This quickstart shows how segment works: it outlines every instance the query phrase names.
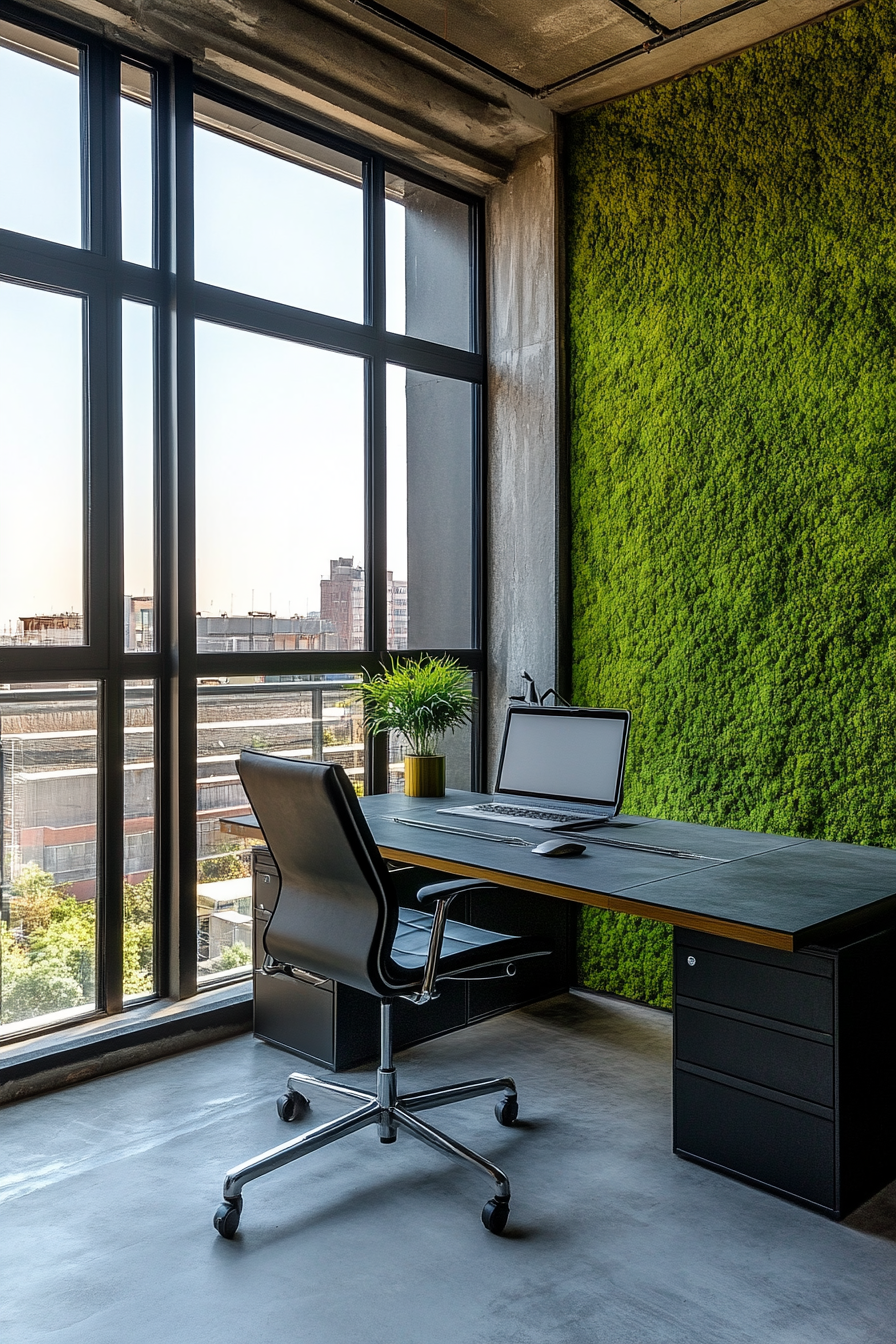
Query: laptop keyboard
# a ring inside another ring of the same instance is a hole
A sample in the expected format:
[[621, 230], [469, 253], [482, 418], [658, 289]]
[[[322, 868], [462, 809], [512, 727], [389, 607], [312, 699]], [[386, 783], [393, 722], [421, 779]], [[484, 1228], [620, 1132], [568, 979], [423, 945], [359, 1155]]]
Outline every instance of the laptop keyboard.
[[550, 821], [560, 823], [567, 823], [600, 819], [591, 817], [587, 814], [567, 813], [491, 803], [475, 805], [475, 811], [525, 819]]

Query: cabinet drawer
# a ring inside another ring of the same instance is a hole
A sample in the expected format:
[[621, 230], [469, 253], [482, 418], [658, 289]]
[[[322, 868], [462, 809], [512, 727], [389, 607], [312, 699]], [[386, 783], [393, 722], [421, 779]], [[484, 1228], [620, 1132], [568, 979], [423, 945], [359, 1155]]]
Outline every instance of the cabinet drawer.
[[256, 974], [254, 989], [254, 1033], [257, 1037], [330, 1067], [334, 1066], [334, 1022], [335, 1000], [331, 982], [325, 982], [325, 987], [316, 987], [310, 983], [280, 975], [268, 976]]
[[682, 1155], [695, 1157], [832, 1211], [835, 1203], [834, 1164], [834, 1122], [676, 1069], [675, 1106], [675, 1151]]
[[679, 945], [676, 949], [676, 994], [828, 1033], [833, 1031], [833, 982], [830, 978]]
[[697, 1065], [829, 1107], [834, 1105], [833, 1046], [680, 1005], [676, 1009], [676, 1059]]

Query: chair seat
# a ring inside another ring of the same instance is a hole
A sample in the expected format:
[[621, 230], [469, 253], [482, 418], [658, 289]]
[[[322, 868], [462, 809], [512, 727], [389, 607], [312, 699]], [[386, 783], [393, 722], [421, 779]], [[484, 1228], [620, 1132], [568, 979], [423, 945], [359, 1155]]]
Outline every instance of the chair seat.
[[[439, 978], [460, 972], [494, 964], [500, 965], [544, 953], [552, 950], [546, 942], [533, 937], [521, 937], [494, 932], [448, 919], [446, 923], [438, 969]], [[391, 960], [403, 971], [412, 973], [415, 978], [421, 973], [427, 959], [433, 918], [429, 912], [400, 908], [398, 925], [391, 952]]]

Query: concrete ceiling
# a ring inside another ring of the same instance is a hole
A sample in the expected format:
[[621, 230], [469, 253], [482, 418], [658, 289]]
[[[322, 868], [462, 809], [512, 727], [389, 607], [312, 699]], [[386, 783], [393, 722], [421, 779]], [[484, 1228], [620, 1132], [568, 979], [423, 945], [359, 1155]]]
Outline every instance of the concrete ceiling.
[[828, 0], [387, 0], [313, 0], [314, 5], [340, 11], [344, 21], [376, 32], [437, 56], [468, 58], [481, 73], [503, 76], [519, 91], [535, 96], [556, 112], [568, 112], [603, 102], [717, 61], [795, 27], [848, 6]]
[[522, 151], [554, 135], [555, 115], [594, 105], [682, 75], [845, 6], [828, 0], [537, 0], [390, 0], [388, 9], [377, 0], [28, 0], [35, 8], [70, 19], [147, 54], [187, 56], [201, 74], [422, 168], [449, 181], [483, 190], [506, 179]]

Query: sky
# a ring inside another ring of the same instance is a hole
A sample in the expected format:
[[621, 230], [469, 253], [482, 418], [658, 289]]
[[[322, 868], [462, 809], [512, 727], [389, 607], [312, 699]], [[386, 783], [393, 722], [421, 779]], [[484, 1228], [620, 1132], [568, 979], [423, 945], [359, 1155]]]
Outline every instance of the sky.
[[[320, 608], [320, 582], [332, 557], [349, 556], [364, 562], [363, 360], [202, 322], [197, 325], [197, 607], [206, 612], [272, 610], [283, 616]], [[82, 609], [83, 300], [0, 281], [0, 634], [24, 615]], [[356, 321], [363, 319], [363, 203], [360, 188], [197, 127], [195, 137], [196, 276], [203, 281]], [[0, 47], [0, 226], [75, 246], [81, 245], [78, 75]], [[128, 593], [149, 594], [152, 584], [153, 310], [128, 300], [123, 307], [123, 391], [125, 576]], [[122, 248], [125, 259], [144, 265], [151, 261], [151, 128], [149, 107], [122, 99]], [[398, 578], [407, 577], [404, 372], [390, 368], [388, 383], [388, 564]], [[387, 307], [391, 328], [404, 330], [404, 211], [399, 202], [387, 202]]]

